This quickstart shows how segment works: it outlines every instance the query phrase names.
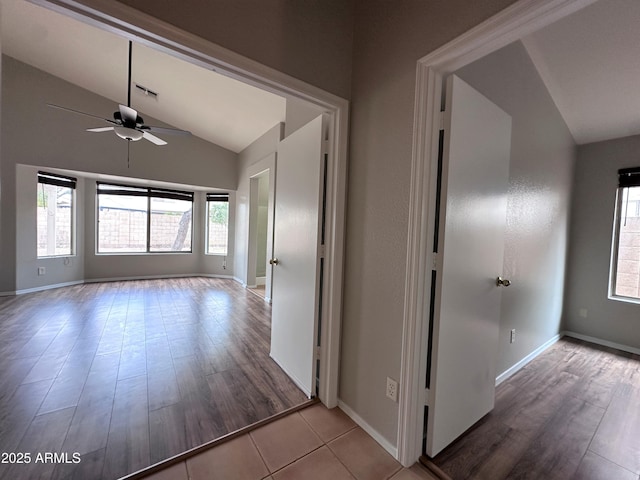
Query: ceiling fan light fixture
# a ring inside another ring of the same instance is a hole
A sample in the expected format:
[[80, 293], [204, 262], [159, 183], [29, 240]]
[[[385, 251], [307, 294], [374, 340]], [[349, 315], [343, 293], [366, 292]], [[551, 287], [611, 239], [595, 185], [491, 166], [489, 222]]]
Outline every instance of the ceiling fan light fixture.
[[137, 141], [143, 138], [143, 132], [135, 129], [122, 126], [114, 126], [114, 131], [120, 138], [131, 141]]

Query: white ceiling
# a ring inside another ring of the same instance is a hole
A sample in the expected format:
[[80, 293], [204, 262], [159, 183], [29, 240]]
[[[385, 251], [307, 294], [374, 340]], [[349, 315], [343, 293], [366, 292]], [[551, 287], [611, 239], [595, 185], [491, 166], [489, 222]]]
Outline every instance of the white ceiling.
[[600, 0], [595, 3], [537, 32], [522, 40], [575, 140], [579, 144], [583, 144], [631, 135], [640, 134], [640, 0]]
[[[284, 98], [237, 81], [138, 44], [133, 44], [132, 81], [160, 94], [156, 99], [132, 88], [131, 106], [140, 112], [142, 117], [150, 116], [175, 127], [191, 131], [194, 135], [235, 152], [239, 152], [279, 122], [285, 122], [286, 103]], [[118, 103], [126, 104], [127, 94], [128, 40], [85, 24], [22, 0], [1, 0], [2, 16], [2, 52], [21, 61], [113, 101], [114, 111], [89, 113], [111, 119]], [[81, 109], [80, 105], [64, 105], [76, 109]]]

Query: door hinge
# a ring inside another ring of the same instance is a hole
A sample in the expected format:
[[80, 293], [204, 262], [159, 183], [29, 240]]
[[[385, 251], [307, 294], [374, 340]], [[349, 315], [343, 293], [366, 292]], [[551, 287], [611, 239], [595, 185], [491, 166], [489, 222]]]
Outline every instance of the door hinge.
[[328, 139], [324, 139], [322, 143], [322, 155], [324, 156], [328, 156], [330, 143]]
[[429, 406], [430, 390], [428, 389], [424, 389], [423, 391], [423, 395], [422, 402], [423, 406]]
[[321, 357], [321, 348], [320, 346], [316, 346], [315, 357], [316, 360], [319, 360]]
[[439, 115], [439, 130], [445, 130], [445, 111], [441, 111]]
[[432, 270], [437, 270], [438, 266], [438, 256], [437, 252], [433, 252], [432, 255], [432, 259], [431, 266]]
[[318, 257], [320, 258], [324, 258], [325, 256], [325, 245], [320, 245], [318, 249]]

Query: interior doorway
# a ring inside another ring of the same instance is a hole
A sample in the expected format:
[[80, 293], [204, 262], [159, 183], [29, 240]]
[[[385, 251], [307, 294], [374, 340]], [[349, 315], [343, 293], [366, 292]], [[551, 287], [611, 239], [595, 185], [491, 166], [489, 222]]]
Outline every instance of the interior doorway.
[[451, 73], [505, 46], [590, 4], [592, 0], [549, 0], [538, 2], [518, 2], [449, 43], [418, 61], [415, 102], [416, 113], [414, 126], [411, 198], [409, 213], [409, 232], [407, 266], [408, 279], [404, 323], [401, 386], [398, 437], [398, 458], [405, 465], [409, 465], [418, 459], [422, 450], [424, 418], [426, 414], [425, 401], [429, 395], [429, 390], [424, 388], [427, 369], [427, 348], [433, 333], [429, 329], [430, 302], [429, 297], [433, 282], [431, 268], [439, 260], [432, 253], [437, 221], [434, 214], [437, 197], [437, 164], [440, 127], [442, 118], [441, 109], [444, 79]]
[[250, 182], [249, 242], [247, 268], [247, 287], [254, 293], [264, 298], [266, 302], [271, 303], [272, 295], [272, 271], [269, 264], [273, 247], [274, 194], [272, 169], [269, 168], [251, 177]]

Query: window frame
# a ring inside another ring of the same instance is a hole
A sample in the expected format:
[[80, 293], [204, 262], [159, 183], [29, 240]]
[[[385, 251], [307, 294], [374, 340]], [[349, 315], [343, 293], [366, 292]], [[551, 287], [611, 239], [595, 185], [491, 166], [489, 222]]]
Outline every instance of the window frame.
[[[96, 228], [95, 249], [96, 255], [117, 255], [121, 256], [136, 255], [153, 255], [157, 254], [161, 255], [172, 254], [193, 254], [194, 232], [194, 212], [195, 192], [149, 186], [133, 185], [96, 181]], [[103, 252], [100, 251], [100, 195], [117, 195], [133, 197], [145, 197], [147, 209], [146, 212], [146, 228], [145, 251]], [[151, 250], [151, 219], [152, 215], [151, 204], [153, 198], [161, 198], [187, 201], [191, 202], [191, 214], [190, 241], [189, 250]], [[109, 187], [118, 187], [116, 188], [108, 188], [101, 191], [101, 185]]]
[[[76, 200], [77, 178], [44, 171], [37, 171], [37, 188], [41, 185], [52, 185], [58, 187], [65, 187], [71, 189], [70, 202], [70, 208], [69, 247], [70, 253], [47, 255], [39, 255], [38, 250], [38, 228], [37, 221], [38, 215], [37, 210], [38, 206], [36, 205], [36, 258], [41, 259], [67, 257], [74, 257], [77, 255], [76, 232]], [[36, 196], [36, 202], [37, 204], [37, 194]]]
[[623, 295], [616, 293], [617, 286], [618, 266], [620, 243], [621, 227], [622, 221], [625, 216], [623, 201], [624, 201], [624, 190], [630, 188], [640, 188], [640, 167], [630, 168], [618, 170], [618, 176], [619, 180], [616, 195], [612, 239], [610, 263], [608, 289], [608, 299], [630, 303], [640, 304], [640, 291], [637, 297]]
[[[204, 254], [211, 256], [218, 256], [227, 257], [229, 253], [229, 233], [230, 218], [229, 220], [230, 212], [230, 194], [227, 192], [210, 192], [205, 194], [205, 225]], [[209, 252], [209, 242], [210, 228], [209, 211], [210, 203], [214, 202], [226, 202], [228, 206], [227, 217], [227, 235], [225, 249], [224, 253]]]

